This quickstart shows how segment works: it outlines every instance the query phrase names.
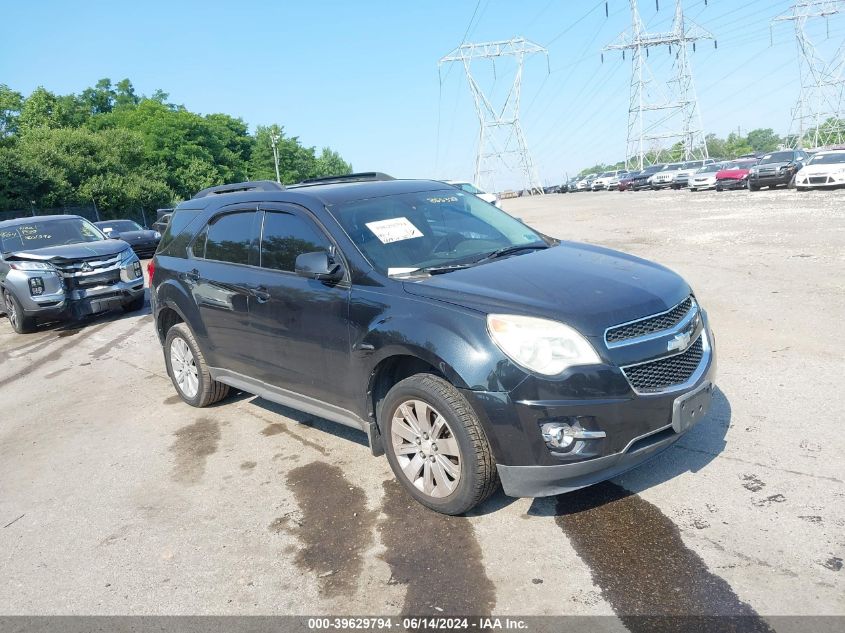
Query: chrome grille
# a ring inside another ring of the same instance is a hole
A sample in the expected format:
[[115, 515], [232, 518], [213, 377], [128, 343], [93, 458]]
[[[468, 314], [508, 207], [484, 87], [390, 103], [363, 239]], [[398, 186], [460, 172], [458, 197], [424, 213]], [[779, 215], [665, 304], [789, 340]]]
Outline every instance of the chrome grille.
[[122, 253], [107, 258], [78, 260], [64, 263], [58, 262], [51, 262], [65, 277], [69, 277], [81, 275], [91, 274], [104, 271], [112, 267], [117, 267], [121, 259]]
[[683, 384], [691, 378], [700, 364], [704, 353], [702, 335], [700, 335], [692, 345], [683, 353], [636, 365], [623, 368], [623, 372], [633, 388], [640, 393], [652, 393], [661, 391], [671, 387]]
[[688, 297], [678, 305], [666, 312], [629, 323], [609, 328], [605, 335], [606, 342], [610, 344], [640, 337], [671, 328], [678, 324], [694, 306], [693, 297]]

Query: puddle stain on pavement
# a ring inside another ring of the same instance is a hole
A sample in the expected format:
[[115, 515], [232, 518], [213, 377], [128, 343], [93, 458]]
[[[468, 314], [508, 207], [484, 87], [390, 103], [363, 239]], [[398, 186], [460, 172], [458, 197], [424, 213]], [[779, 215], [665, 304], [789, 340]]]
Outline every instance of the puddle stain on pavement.
[[[772, 633], [771, 629], [748, 604], [741, 601], [726, 581], [710, 572], [701, 558], [683, 544], [678, 527], [654, 505], [613, 483], [607, 482], [557, 497], [556, 522], [569, 539], [578, 554], [591, 570], [594, 582], [631, 633], [677, 631], [680, 622], [694, 631], [744, 631]], [[695, 617], [716, 615], [729, 617]], [[678, 620], [692, 616], [691, 620]]]
[[[298, 442], [315, 450], [324, 456], [328, 455], [328, 451], [321, 445], [306, 438], [292, 431], [284, 424], [280, 422], [270, 423], [261, 431], [262, 436], [269, 437], [281, 434], [285, 434]], [[253, 413], [256, 417], [260, 417]]]
[[378, 528], [386, 551], [381, 556], [391, 569], [391, 584], [401, 584], [407, 587], [402, 614], [415, 616], [470, 615], [487, 616], [496, 605], [496, 591], [484, 568], [481, 549], [471, 524], [467, 518], [439, 514], [422, 506], [409, 496], [397, 481], [392, 479], [384, 482], [383, 511], [385, 515]]
[[199, 482], [204, 474], [207, 458], [217, 451], [220, 438], [220, 427], [217, 422], [206, 418], [200, 418], [194, 423], [181, 428], [174, 433], [176, 439], [169, 449], [175, 456], [171, 477], [174, 481], [190, 485]]
[[304, 546], [296, 552], [295, 563], [299, 568], [313, 573], [317, 578], [322, 594], [329, 597], [354, 595], [362, 569], [364, 554], [372, 545], [376, 513], [368, 510], [364, 491], [347, 480], [339, 467], [322, 462], [313, 462], [294, 469], [287, 474], [286, 483], [296, 497], [300, 514], [297, 520], [289, 521], [290, 516], [283, 516], [274, 520], [268, 528], [271, 532], [288, 531], [296, 536]]

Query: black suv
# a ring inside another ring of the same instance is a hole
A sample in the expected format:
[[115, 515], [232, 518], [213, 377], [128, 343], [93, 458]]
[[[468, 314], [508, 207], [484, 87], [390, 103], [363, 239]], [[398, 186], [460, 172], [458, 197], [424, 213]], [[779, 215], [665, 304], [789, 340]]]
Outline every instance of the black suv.
[[746, 185], [750, 191], [757, 191], [762, 187], [768, 186], [773, 189], [777, 186], [789, 186], [792, 182], [795, 175], [804, 165], [810, 156], [802, 150], [785, 150], [763, 155], [755, 166], [751, 168]]
[[373, 455], [385, 453], [397, 478], [417, 501], [442, 513], [462, 513], [486, 498], [501, 480], [506, 495], [547, 496], [587, 486], [632, 468], [673, 443], [705, 414], [712, 397], [715, 355], [707, 318], [685, 280], [660, 265], [603, 248], [562, 241], [543, 235], [477, 197], [438, 181], [398, 180], [372, 173], [312, 181], [284, 188], [269, 181], [208, 188], [176, 208], [150, 269], [154, 317], [167, 369], [178, 393], [187, 403], [200, 408], [224, 398], [231, 387], [367, 432]]

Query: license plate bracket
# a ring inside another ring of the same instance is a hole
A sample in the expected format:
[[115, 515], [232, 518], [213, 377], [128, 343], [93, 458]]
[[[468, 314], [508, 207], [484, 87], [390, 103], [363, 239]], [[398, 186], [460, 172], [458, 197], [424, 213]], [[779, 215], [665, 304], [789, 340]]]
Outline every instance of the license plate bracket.
[[714, 385], [708, 382], [703, 384], [695, 390], [676, 399], [673, 404], [672, 426], [676, 433], [683, 433], [688, 430], [706, 415], [711, 405]]

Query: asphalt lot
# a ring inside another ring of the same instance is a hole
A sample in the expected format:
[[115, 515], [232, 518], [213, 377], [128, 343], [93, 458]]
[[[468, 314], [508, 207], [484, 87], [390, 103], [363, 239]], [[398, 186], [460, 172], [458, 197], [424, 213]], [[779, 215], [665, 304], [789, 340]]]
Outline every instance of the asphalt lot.
[[[719, 355], [718, 396], [712, 411], [688, 436], [650, 463], [609, 483], [558, 498], [513, 500], [499, 494], [468, 517], [448, 518], [426, 511], [403, 494], [384, 459], [370, 457], [365, 435], [241, 394], [203, 411], [182, 404], [168, 379], [148, 310], [128, 316], [118, 313], [25, 336], [15, 335], [4, 318], [0, 333], [0, 614], [307, 614], [494, 613], [503, 615], [703, 613], [779, 615], [845, 614], [845, 442], [841, 418], [845, 405], [845, 343], [840, 335], [845, 306], [845, 193], [709, 192], [582, 193], [507, 200], [504, 208], [550, 235], [605, 245], [658, 261], [684, 274], [711, 315]], [[624, 630], [622, 621], [610, 620], [609, 630]]]

